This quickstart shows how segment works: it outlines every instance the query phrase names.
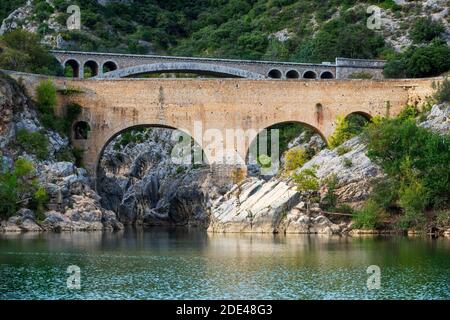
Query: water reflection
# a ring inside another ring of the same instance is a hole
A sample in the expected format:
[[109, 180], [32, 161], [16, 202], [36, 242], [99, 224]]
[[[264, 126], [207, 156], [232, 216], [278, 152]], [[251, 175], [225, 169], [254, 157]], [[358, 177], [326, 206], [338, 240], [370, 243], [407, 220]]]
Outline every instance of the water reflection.
[[[398, 237], [369, 237], [359, 238], [312, 235], [212, 234], [196, 229], [129, 228], [122, 232], [58, 233], [0, 234], [0, 298], [64, 298], [191, 299], [241, 298], [246, 299], [318, 299], [423, 298], [450, 299], [450, 244], [448, 240]], [[65, 270], [70, 264], [77, 264], [82, 270], [82, 291], [70, 291], [65, 286], [66, 277]], [[369, 291], [366, 286], [367, 266], [379, 265], [382, 271], [382, 288], [377, 291]]]

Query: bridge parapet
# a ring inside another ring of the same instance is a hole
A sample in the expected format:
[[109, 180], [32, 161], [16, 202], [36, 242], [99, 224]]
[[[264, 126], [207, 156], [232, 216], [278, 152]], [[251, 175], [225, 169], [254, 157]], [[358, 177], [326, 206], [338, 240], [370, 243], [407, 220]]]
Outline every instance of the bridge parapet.
[[367, 60], [359, 60], [339, 58], [333, 63], [312, 64], [306, 63], [225, 59], [145, 55], [65, 51], [52, 51], [52, 53], [64, 67], [71, 66], [75, 78], [83, 78], [85, 69], [90, 69], [90, 75], [99, 78], [117, 78], [134, 76], [145, 72], [149, 73], [168, 72], [180, 72], [213, 75], [232, 78], [236, 77], [252, 79], [335, 79], [345, 79], [355, 72], [367, 72], [373, 75], [374, 80], [382, 78], [382, 72], [384, 65], [383, 61]]

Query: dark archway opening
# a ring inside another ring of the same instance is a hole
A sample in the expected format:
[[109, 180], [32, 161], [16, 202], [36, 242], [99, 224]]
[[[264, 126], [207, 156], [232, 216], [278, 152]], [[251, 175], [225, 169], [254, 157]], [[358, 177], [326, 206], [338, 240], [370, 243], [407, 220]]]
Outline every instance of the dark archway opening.
[[[256, 138], [251, 143], [246, 156], [246, 162], [249, 176], [270, 176], [282, 171], [289, 170], [293, 170], [294, 167], [299, 166], [311, 158], [318, 152], [326, 146], [326, 141], [322, 134], [315, 128], [304, 123], [298, 122], [283, 122], [271, 126], [260, 132]], [[274, 163], [278, 160], [278, 164]]]
[[317, 79], [317, 74], [313, 71], [307, 71], [303, 74], [303, 78], [306, 79]]
[[268, 76], [270, 78], [277, 79], [281, 79], [282, 77], [282, 72], [280, 70], [276, 69], [273, 69], [269, 71]]
[[89, 137], [89, 133], [91, 130], [89, 123], [85, 121], [77, 121], [73, 126], [73, 138], [76, 140], [87, 140]]
[[139, 74], [135, 74], [125, 77], [128, 78], [151, 79], [205, 79], [226, 78], [239, 78], [239, 77], [231, 75], [217, 73], [205, 71], [183, 71], [175, 70], [173, 71], [167, 70], [163, 71], [151, 72]]
[[118, 67], [116, 63], [112, 61], [108, 61], [103, 64], [102, 71], [104, 73], [110, 72], [118, 69]]
[[97, 191], [102, 198], [102, 206], [115, 212], [122, 223], [149, 226], [208, 226], [210, 218], [208, 208], [211, 199], [215, 197], [214, 192], [204, 192], [205, 183], [210, 180], [210, 167], [201, 147], [188, 135], [174, 128], [157, 126], [137, 126], [122, 131], [113, 136], [104, 147], [101, 154], [97, 170]]
[[80, 65], [77, 60], [71, 59], [69, 60], [67, 60], [64, 65], [64, 76], [70, 78], [79, 78], [80, 74]]
[[334, 79], [334, 77], [333, 73], [329, 72], [330, 71], [326, 71], [322, 73], [320, 77], [322, 79]]
[[370, 115], [364, 112], [355, 112], [349, 114], [344, 118], [347, 123], [345, 131], [350, 134], [348, 135], [350, 136], [355, 136], [361, 133], [368, 124], [372, 121]]
[[299, 74], [298, 71], [294, 70], [289, 70], [286, 74], [286, 78], [289, 79], [297, 79], [299, 78]]
[[87, 61], [84, 65], [84, 78], [88, 78], [97, 76], [98, 75], [99, 67], [97, 63], [97, 62], [90, 60], [91, 61]]

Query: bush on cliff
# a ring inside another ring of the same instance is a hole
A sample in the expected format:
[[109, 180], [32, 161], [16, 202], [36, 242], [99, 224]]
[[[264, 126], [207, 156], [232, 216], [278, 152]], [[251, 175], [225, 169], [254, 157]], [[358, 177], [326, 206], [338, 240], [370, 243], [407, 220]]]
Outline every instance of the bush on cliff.
[[387, 176], [384, 181], [378, 183], [374, 188], [371, 199], [380, 209], [386, 209], [399, 208], [403, 214], [398, 225], [403, 229], [422, 227], [425, 221], [424, 211], [428, 209], [437, 209], [448, 206], [450, 199], [449, 191], [450, 187], [450, 134], [443, 136], [418, 126], [415, 119], [418, 114], [414, 107], [407, 107], [397, 118], [384, 118], [369, 125], [363, 136], [368, 145], [368, 157], [375, 163], [381, 166]]
[[433, 83], [433, 87], [436, 91], [434, 95], [434, 99], [435, 99], [437, 103], [441, 103], [450, 102], [450, 81], [448, 77], [447, 77], [440, 83]]
[[23, 150], [29, 154], [35, 155], [40, 160], [45, 160], [48, 155], [48, 138], [43, 133], [39, 132], [30, 132], [24, 129], [19, 129], [16, 135], [16, 139], [17, 143]]
[[345, 118], [341, 117], [337, 117], [336, 128], [332, 135], [329, 139], [329, 148], [333, 149], [339, 146], [346, 141], [362, 132], [363, 128], [367, 125], [368, 121], [362, 115], [356, 114], [351, 114]]
[[416, 43], [428, 42], [440, 37], [445, 30], [444, 25], [439, 21], [435, 21], [430, 17], [425, 17], [417, 19], [410, 32], [411, 39]]
[[443, 40], [436, 39], [429, 44], [424, 46], [412, 46], [402, 53], [397, 53], [390, 56], [384, 70], [385, 77], [390, 78], [414, 78], [438, 76], [446, 72], [450, 69], [450, 48]]
[[25, 72], [52, 75], [62, 75], [62, 68], [59, 62], [40, 44], [38, 36], [34, 34], [21, 29], [17, 29], [0, 36], [0, 69], [11, 70]]
[[3, 161], [0, 161], [0, 218], [6, 219], [14, 214], [22, 207], [26, 207], [42, 212], [48, 200], [48, 197], [46, 192], [39, 184], [36, 178], [36, 173], [33, 164], [24, 158], [20, 158], [15, 161], [13, 168], [3, 168], [2, 166]]

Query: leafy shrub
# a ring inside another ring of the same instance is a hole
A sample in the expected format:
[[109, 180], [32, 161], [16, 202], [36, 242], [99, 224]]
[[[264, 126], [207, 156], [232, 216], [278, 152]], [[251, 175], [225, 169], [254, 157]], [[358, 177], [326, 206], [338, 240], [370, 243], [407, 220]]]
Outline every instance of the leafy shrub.
[[433, 87], [436, 91], [434, 95], [434, 99], [438, 102], [436, 103], [441, 103], [450, 102], [450, 81], [447, 76], [441, 83], [437, 83], [433, 82]]
[[4, 69], [24, 72], [54, 75], [62, 75], [62, 68], [59, 62], [40, 44], [38, 36], [22, 29], [16, 29], [0, 36], [0, 68]]
[[440, 36], [445, 30], [444, 25], [439, 21], [435, 21], [430, 17], [425, 17], [417, 19], [410, 32], [410, 36], [413, 41], [417, 43], [428, 42]]
[[329, 139], [329, 144], [330, 148], [335, 148], [339, 146], [346, 141], [350, 139], [353, 135], [354, 134], [350, 133], [348, 129], [349, 127], [348, 121], [344, 118], [342, 117], [338, 117], [336, 123], [336, 128], [333, 134]]
[[317, 177], [317, 174], [315, 169], [305, 169], [297, 173], [295, 173], [292, 178], [296, 184], [297, 188], [298, 191], [303, 192], [314, 192], [318, 191], [319, 187], [319, 181]]
[[436, 213], [436, 223], [437, 227], [442, 228], [448, 228], [450, 225], [450, 211], [446, 210], [441, 210]]
[[[318, 190], [319, 190], [320, 184], [317, 175], [316, 171], [313, 167], [312, 169], [305, 169], [293, 175], [292, 178], [297, 187], [298, 191], [303, 193], [306, 199], [307, 209], [309, 213], [310, 202], [315, 198]], [[319, 200], [321, 199], [316, 199]]]
[[[337, 117], [336, 128], [333, 134], [329, 139], [329, 148], [336, 148], [346, 141], [357, 135], [362, 132], [364, 128], [368, 123], [367, 119], [363, 116], [357, 113], [348, 115], [345, 119], [343, 116]], [[345, 149], [341, 149], [339, 152], [345, 151]]]
[[450, 69], [450, 48], [444, 41], [438, 40], [434, 40], [428, 45], [419, 47], [413, 46], [409, 47], [404, 53], [395, 54], [390, 57], [384, 69], [384, 75], [388, 78], [413, 78], [438, 76]]
[[[369, 126], [365, 133], [365, 138], [368, 144], [368, 150], [367, 154], [371, 160], [380, 165], [389, 178], [400, 182], [404, 181], [413, 187], [412, 183], [404, 179], [413, 177], [417, 179], [425, 190], [427, 206], [437, 207], [441, 206], [449, 201], [449, 197], [448, 190], [450, 190], [450, 168], [447, 163], [450, 163], [450, 135], [446, 135], [442, 136], [438, 134], [417, 126], [415, 120], [408, 117], [401, 117], [392, 119], [383, 119], [378, 123], [374, 123]], [[405, 197], [409, 194], [405, 191]]]
[[1, 168], [1, 161], [0, 164], [0, 217], [6, 219], [16, 213], [21, 207], [39, 208], [43, 211], [44, 206], [48, 200], [45, 190], [39, 186], [37, 179], [35, 177], [35, 170], [32, 163], [23, 158], [20, 158], [15, 161], [14, 166], [11, 170], [8, 168]]
[[288, 150], [285, 154], [285, 170], [287, 171], [291, 171], [303, 166], [307, 161], [309, 159], [305, 150], [299, 147], [295, 147]]
[[341, 156], [351, 151], [352, 149], [349, 147], [347, 147], [341, 146], [337, 148], [336, 151], [339, 156]]
[[354, 227], [360, 229], [375, 229], [379, 225], [381, 221], [386, 215], [383, 209], [379, 207], [379, 206], [374, 200], [368, 200], [362, 209], [355, 212], [353, 216]]
[[332, 211], [335, 209], [337, 202], [337, 197], [335, 193], [335, 190], [338, 184], [338, 180], [337, 175], [333, 174], [323, 180], [322, 184], [326, 186], [327, 190], [327, 192], [323, 198], [321, 202], [321, 207], [326, 210]]
[[55, 107], [57, 103], [57, 91], [55, 86], [51, 80], [45, 80], [40, 82], [36, 89], [36, 98], [39, 110], [44, 113], [53, 113]]
[[48, 139], [43, 133], [37, 132], [30, 132], [24, 129], [19, 129], [16, 135], [17, 144], [21, 147], [29, 154], [34, 154], [39, 160], [43, 160], [47, 157], [48, 153]]
[[342, 162], [345, 168], [349, 168], [353, 166], [353, 163], [351, 158], [345, 157], [342, 160]]
[[311, 62], [332, 61], [336, 57], [365, 58], [369, 59], [377, 57], [385, 47], [384, 39], [374, 31], [367, 28], [366, 23], [365, 12], [361, 10], [350, 10], [341, 12], [341, 16], [326, 23], [316, 34], [312, 40], [303, 42], [293, 59], [303, 62]]

